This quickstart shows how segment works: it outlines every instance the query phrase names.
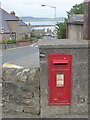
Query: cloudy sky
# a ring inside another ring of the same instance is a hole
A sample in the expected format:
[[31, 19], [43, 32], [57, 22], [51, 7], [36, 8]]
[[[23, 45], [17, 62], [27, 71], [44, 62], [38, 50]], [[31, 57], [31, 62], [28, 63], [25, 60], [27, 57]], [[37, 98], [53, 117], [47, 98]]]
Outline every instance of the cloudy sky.
[[43, 7], [41, 6], [42, 4], [54, 6], [56, 7], [56, 16], [59, 17], [65, 17], [67, 16], [66, 11], [69, 11], [73, 5], [78, 4], [83, 2], [85, 0], [0, 0], [2, 8], [9, 12], [14, 11], [16, 12], [16, 15], [20, 16], [18, 17], [22, 16], [26, 16], [41, 17], [49, 17], [53, 18], [54, 16], [55, 9], [53, 8], [47, 7]]

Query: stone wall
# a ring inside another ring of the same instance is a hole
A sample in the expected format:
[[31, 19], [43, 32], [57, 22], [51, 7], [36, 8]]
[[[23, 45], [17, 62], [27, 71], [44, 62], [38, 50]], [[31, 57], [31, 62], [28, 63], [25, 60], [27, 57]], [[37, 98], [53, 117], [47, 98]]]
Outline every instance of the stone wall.
[[29, 45], [32, 43], [30, 42], [23, 42], [21, 43], [9, 44], [1, 44], [0, 46], [2, 46], [2, 49], [6, 49], [18, 47]]
[[10, 33], [6, 34], [2, 34], [2, 41], [6, 41], [10, 40]]
[[18, 47], [30, 45], [35, 43], [39, 40], [35, 40], [31, 42], [30, 41], [28, 42], [24, 42], [12, 44], [1, 44], [0, 47], [3, 49], [15, 48]]
[[0, 42], [2, 42], [2, 34], [0, 34]]
[[2, 101], [3, 105], [2, 110], [3, 115], [5, 118], [5, 114], [9, 114], [10, 115], [9, 118], [12, 114], [14, 115], [16, 115], [14, 114], [23, 116], [28, 115], [30, 117], [34, 116], [38, 116], [40, 113], [40, 102], [39, 95], [40, 97], [39, 82], [39, 68], [34, 68], [36, 69], [3, 69], [2, 74], [2, 85], [3, 83], [2, 89], [3, 87], [2, 92]]
[[[72, 114], [83, 115], [88, 115], [88, 48], [88, 43], [87, 41], [71, 40], [42, 40], [39, 42], [40, 60], [40, 69], [41, 67], [40, 77], [41, 95], [41, 116], [43, 117], [47, 116], [48, 117], [57, 117], [61, 115], [69, 115], [71, 116]], [[48, 55], [50, 54], [72, 54], [72, 77], [71, 94], [71, 105], [60, 105], [54, 106], [56, 105], [49, 105], [49, 88], [48, 67]]]

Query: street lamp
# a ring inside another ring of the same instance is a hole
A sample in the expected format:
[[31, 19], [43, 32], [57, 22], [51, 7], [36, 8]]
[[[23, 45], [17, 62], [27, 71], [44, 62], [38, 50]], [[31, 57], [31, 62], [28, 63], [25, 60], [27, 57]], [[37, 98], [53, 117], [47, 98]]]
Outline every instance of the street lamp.
[[54, 18], [56, 19], [56, 7], [48, 5], [40, 5], [43, 7], [47, 6], [53, 8], [54, 8], [55, 12]]

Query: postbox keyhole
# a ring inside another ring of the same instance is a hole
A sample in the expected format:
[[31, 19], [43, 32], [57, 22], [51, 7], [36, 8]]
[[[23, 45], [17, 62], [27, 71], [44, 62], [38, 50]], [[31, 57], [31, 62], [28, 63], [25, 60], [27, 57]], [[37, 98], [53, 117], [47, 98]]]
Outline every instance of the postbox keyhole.
[[62, 73], [62, 71], [58, 71], [58, 73]]

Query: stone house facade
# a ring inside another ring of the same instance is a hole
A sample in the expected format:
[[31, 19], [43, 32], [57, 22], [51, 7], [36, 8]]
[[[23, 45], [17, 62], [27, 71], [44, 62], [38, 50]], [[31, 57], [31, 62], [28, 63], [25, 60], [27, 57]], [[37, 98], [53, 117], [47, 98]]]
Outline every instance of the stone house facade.
[[26, 24], [21, 20], [17, 17], [16, 17], [14, 12], [10, 12], [12, 13], [10, 14], [1, 8], [0, 7], [1, 17], [2, 19], [0, 21], [1, 25], [0, 26], [0, 41], [17, 40], [16, 41], [24, 39], [23, 38], [23, 34], [30, 34], [31, 31], [31, 27]]
[[31, 27], [32, 26], [28, 25], [21, 20], [19, 22], [19, 33], [20, 39], [25, 39], [25, 34], [26, 36], [27, 34], [30, 39], [31, 28]]

